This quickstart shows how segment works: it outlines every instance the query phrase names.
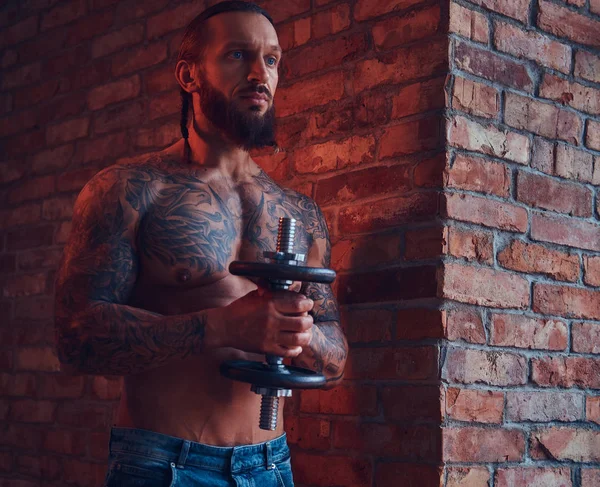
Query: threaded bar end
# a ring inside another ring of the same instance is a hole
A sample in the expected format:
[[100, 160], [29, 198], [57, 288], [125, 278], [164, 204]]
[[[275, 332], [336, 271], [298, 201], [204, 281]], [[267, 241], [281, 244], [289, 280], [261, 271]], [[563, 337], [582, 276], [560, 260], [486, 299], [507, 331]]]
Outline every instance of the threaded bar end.
[[279, 219], [279, 223], [277, 243], [277, 252], [293, 253], [294, 247], [296, 220], [292, 218], [283, 218], [283, 217]]
[[276, 430], [278, 418], [279, 397], [276, 397], [263, 395], [261, 401], [260, 420], [259, 425], [260, 429], [273, 431]]

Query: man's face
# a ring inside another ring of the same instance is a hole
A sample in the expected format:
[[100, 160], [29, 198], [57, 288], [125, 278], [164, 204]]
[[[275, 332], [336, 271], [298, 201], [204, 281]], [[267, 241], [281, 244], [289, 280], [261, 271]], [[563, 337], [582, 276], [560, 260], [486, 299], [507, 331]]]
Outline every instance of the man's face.
[[200, 103], [205, 117], [229, 137], [247, 149], [274, 144], [274, 125], [275, 119], [273, 99], [278, 81], [278, 67], [281, 56], [281, 52], [275, 30], [268, 20], [262, 15], [243, 12], [233, 12], [215, 16], [207, 21], [207, 26], [210, 30], [202, 62], [198, 72]]

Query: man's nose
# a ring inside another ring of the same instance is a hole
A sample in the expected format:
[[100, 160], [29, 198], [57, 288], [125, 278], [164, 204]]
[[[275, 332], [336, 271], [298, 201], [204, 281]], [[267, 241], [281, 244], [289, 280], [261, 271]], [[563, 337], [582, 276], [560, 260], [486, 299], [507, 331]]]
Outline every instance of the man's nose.
[[257, 57], [252, 63], [250, 67], [250, 71], [248, 77], [248, 81], [259, 84], [265, 84], [268, 80], [268, 70], [265, 61], [261, 57]]

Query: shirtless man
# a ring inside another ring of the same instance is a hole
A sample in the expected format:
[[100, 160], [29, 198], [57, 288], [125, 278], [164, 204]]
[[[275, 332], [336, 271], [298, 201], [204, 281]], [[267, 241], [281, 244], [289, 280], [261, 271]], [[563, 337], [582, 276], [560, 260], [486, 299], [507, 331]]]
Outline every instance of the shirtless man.
[[265, 352], [285, 357], [292, 364], [318, 371], [327, 377], [327, 389], [341, 382], [348, 346], [340, 327], [336, 301], [328, 285], [305, 283], [296, 291], [269, 292], [248, 279], [229, 274], [228, 267], [233, 260], [260, 261], [265, 250], [274, 250], [279, 216], [298, 219], [296, 252], [307, 254], [306, 266], [329, 266], [330, 248], [326, 224], [320, 210], [310, 198], [275, 184], [252, 160], [247, 150], [273, 144], [273, 96], [277, 87], [281, 50], [272, 20], [264, 10], [243, 2], [224, 2], [209, 9], [192, 21], [183, 39], [175, 74], [182, 92], [182, 140], [160, 152], [103, 170], [86, 185], [75, 204], [73, 228], [57, 278], [56, 330], [59, 355], [62, 367], [76, 373], [124, 376], [124, 386], [116, 421], [111, 433], [107, 486], [189, 486], [293, 486], [289, 452], [281, 419], [275, 432], [258, 428], [261, 396], [251, 392], [249, 384], [233, 381], [219, 374], [221, 361], [233, 359], [263, 360]]

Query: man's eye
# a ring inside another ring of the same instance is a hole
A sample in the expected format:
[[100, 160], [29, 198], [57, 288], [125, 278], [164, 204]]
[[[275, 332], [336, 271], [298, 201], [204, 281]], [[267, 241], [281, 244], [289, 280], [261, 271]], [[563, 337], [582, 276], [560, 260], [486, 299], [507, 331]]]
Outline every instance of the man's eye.
[[234, 51], [230, 53], [230, 56], [234, 59], [241, 59], [243, 58], [243, 54], [242, 51]]
[[274, 66], [277, 65], [278, 59], [274, 57], [269, 57], [267, 60], [267, 64], [270, 66]]

